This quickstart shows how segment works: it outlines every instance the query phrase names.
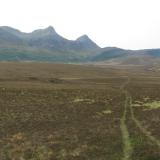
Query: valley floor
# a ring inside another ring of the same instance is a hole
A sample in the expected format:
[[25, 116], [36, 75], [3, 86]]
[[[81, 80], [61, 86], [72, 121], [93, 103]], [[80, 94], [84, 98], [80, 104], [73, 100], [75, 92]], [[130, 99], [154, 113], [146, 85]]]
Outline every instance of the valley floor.
[[159, 71], [155, 71], [142, 68], [127, 68], [102, 67], [92, 66], [56, 64], [44, 63], [6, 63], [0, 63], [0, 159], [3, 160], [107, 160], [160, 160], [160, 79]]

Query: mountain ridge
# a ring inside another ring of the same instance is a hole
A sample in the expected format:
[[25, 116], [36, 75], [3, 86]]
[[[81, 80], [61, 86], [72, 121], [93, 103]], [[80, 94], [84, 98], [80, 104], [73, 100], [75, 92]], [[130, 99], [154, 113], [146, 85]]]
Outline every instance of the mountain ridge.
[[[155, 58], [160, 58], [160, 49], [154, 49], [132, 50], [128, 50], [115, 47], [109, 47], [101, 48], [85, 34], [79, 37], [75, 40], [69, 40], [59, 35], [56, 31], [53, 26], [48, 26], [47, 28], [35, 30], [29, 33], [21, 32], [20, 30], [7, 26], [0, 26], [0, 61], [40, 61], [63, 62], [93, 62], [106, 61], [112, 59], [126, 59], [134, 57], [137, 57], [133, 59], [138, 59], [146, 57], [150, 57], [150, 59]], [[138, 62], [142, 62], [139, 59]]]

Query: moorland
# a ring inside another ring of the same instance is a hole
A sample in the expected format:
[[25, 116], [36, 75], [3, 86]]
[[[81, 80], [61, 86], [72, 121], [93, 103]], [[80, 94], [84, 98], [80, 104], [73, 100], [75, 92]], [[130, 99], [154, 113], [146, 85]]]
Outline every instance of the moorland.
[[160, 78], [160, 73], [158, 68], [131, 67], [119, 67], [95, 65], [81, 65], [42, 63], [23, 62], [1, 62], [0, 65], [0, 159], [3, 160], [160, 160]]

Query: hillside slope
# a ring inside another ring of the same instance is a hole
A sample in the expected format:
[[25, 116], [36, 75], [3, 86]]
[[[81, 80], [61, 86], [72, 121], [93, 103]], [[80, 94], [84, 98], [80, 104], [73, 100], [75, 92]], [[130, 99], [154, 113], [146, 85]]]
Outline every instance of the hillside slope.
[[[101, 48], [86, 35], [83, 35], [75, 40], [69, 40], [59, 35], [52, 26], [50, 26], [44, 29], [39, 29], [34, 31], [30, 33], [25, 33], [13, 28], [6, 26], [2, 26], [0, 29], [0, 61], [37, 61], [64, 62], [74, 62], [72, 63], [81, 62], [104, 62], [108, 64], [112, 62], [120, 64], [126, 64], [145, 65], [149, 63], [154, 63], [155, 58], [160, 58], [160, 49], [133, 50], [127, 50], [115, 47], [111, 47]], [[146, 61], [147, 58], [147, 63]]]

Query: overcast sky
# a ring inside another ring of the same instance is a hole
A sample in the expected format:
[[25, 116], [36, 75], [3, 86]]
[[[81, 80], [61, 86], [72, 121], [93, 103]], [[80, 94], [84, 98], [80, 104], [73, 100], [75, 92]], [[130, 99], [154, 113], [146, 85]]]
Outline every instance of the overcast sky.
[[11, 26], [25, 32], [30, 32], [36, 29], [40, 28], [44, 28], [51, 25], [55, 28], [58, 33], [66, 38], [71, 39], [75, 39], [81, 35], [86, 34], [98, 44], [102, 47], [111, 46], [115, 46], [123, 48], [131, 49], [154, 48], [160, 48], [160, 0], [0, 0], [0, 26]]

